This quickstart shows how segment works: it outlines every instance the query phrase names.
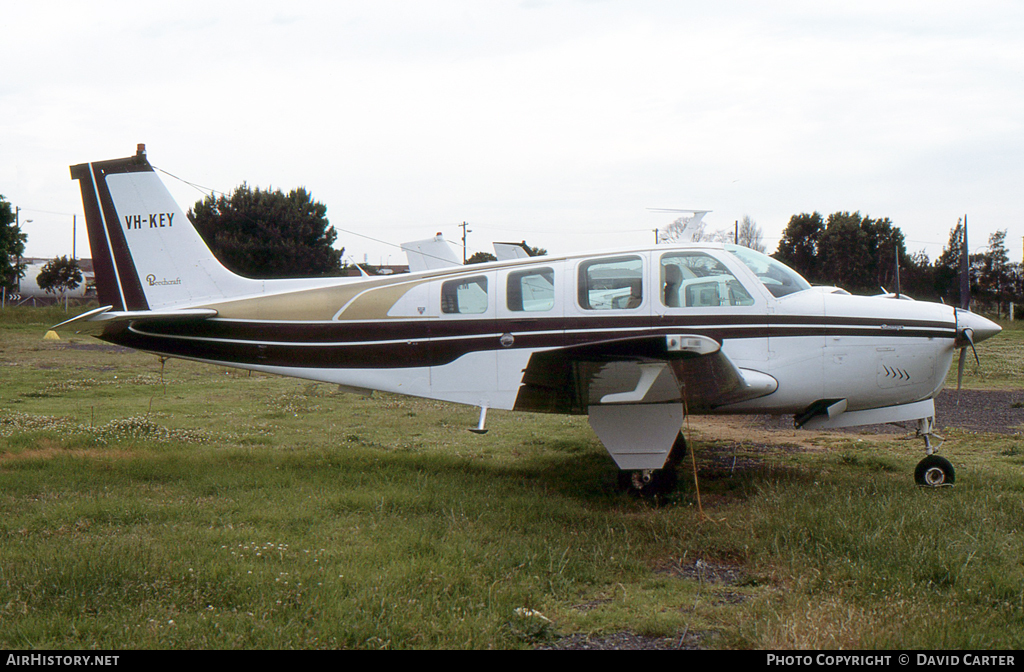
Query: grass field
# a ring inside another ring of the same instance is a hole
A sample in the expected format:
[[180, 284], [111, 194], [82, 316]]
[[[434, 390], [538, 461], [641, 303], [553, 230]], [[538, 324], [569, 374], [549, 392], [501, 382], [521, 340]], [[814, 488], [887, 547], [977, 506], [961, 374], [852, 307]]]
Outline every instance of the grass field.
[[[951, 432], [942, 451], [957, 464], [957, 486], [936, 491], [914, 488], [911, 472], [923, 453], [920, 440], [881, 435], [767, 433], [743, 420], [691, 420], [700, 494], [687, 460], [677, 493], [658, 506], [617, 492], [615, 467], [583, 418], [491, 412], [485, 437], [465, 431], [476, 424], [476, 409], [388, 395], [342, 395], [331, 386], [240, 372], [113, 349], [89, 338], [42, 340], [47, 327], [65, 318], [61, 310], [9, 310], [0, 316], [0, 648], [525, 648], [629, 633], [649, 644], [733, 648], [1019, 648], [1024, 645], [1024, 452], [1019, 437]], [[1024, 332], [1014, 328], [979, 346], [983, 371], [967, 366], [967, 387], [1017, 388], [1024, 358]]]

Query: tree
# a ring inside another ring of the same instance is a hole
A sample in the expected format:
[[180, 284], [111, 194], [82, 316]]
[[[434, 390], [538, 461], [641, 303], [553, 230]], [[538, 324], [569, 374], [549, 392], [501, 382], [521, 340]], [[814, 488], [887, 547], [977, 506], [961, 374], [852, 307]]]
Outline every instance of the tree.
[[978, 285], [979, 299], [995, 303], [996, 312], [1001, 315], [1005, 304], [1008, 314], [1008, 303], [1014, 298], [1012, 291], [1014, 280], [1007, 250], [1005, 246], [1006, 230], [1000, 230], [990, 234], [988, 248], [979, 261]]
[[824, 222], [820, 213], [794, 215], [785, 229], [774, 257], [793, 268], [812, 282], [836, 285], [851, 291], [874, 294], [882, 287], [895, 288], [897, 258], [900, 269], [914, 268], [915, 261], [906, 253], [902, 232], [887, 218], [875, 219], [844, 211], [831, 214]]
[[[466, 264], [473, 264], [490, 262], [498, 260], [497, 256], [491, 253], [481, 251], [473, 254], [466, 260]], [[549, 252], [545, 249], [528, 245], [524, 239], [521, 244], [531, 257], [538, 256], [545, 256]]]
[[963, 233], [964, 229], [962, 219], [958, 219], [956, 226], [951, 229], [949, 240], [942, 253], [934, 263], [934, 287], [938, 296], [952, 305], [961, 305], [960, 298], [960, 262], [963, 246]]
[[748, 215], [744, 215], [738, 229], [738, 237], [737, 244], [754, 250], [762, 253], [766, 251], [766, 247], [763, 242], [763, 233], [761, 229]]
[[22, 232], [16, 222], [16, 218], [10, 203], [0, 194], [0, 291], [8, 291], [17, 288], [20, 278], [24, 275], [26, 264], [20, 261], [23, 254], [27, 236]]
[[476, 252], [466, 260], [466, 264], [475, 264], [496, 261], [497, 257], [493, 254], [485, 252]]
[[786, 264], [812, 282], [817, 282], [821, 281], [818, 263], [818, 250], [819, 240], [826, 226], [820, 213], [815, 212], [811, 214], [804, 213], [792, 216], [784, 231], [777, 250], [773, 256], [782, 263]]
[[922, 250], [910, 255], [909, 265], [905, 266], [901, 265], [900, 272], [902, 292], [915, 298], [934, 300], [938, 298], [935, 287], [936, 283], [936, 268], [932, 263], [926, 253]]
[[895, 282], [895, 269], [897, 257], [902, 268], [910, 266], [910, 259], [905, 250], [902, 233], [888, 218], [876, 219], [861, 216], [859, 212], [837, 212], [828, 217], [825, 229], [819, 239], [818, 261], [822, 278], [826, 283], [841, 286], [853, 292], [876, 293], [884, 286], [893, 287]]
[[56, 257], [45, 264], [38, 275], [36, 280], [39, 287], [48, 293], [60, 293], [65, 300], [65, 307], [67, 307], [67, 298], [66, 293], [76, 288], [81, 284], [83, 277], [77, 261], [66, 256]]
[[340, 274], [343, 249], [337, 251], [332, 246], [338, 236], [326, 217], [326, 206], [314, 200], [303, 187], [285, 194], [280, 190], [254, 189], [243, 183], [230, 195], [210, 196], [196, 203], [188, 215], [211, 250], [226, 267], [241, 275], [256, 278], [307, 277]]

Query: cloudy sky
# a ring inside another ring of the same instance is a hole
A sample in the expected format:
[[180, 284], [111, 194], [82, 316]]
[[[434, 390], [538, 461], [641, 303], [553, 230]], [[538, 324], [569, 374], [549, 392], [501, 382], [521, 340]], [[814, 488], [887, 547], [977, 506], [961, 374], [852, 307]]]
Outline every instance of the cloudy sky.
[[[763, 228], [771, 252], [791, 214], [847, 210], [890, 219], [903, 230], [910, 251], [924, 250], [935, 259], [960, 215], [968, 214], [973, 247], [984, 247], [990, 233], [1006, 228], [1011, 260], [1021, 260], [1024, 183], [1024, 3], [1017, 1], [811, 1], [499, 0], [223, 2], [49, 1], [5, 3], [0, 76], [0, 193], [20, 209], [30, 256], [70, 255], [72, 214], [79, 213], [78, 253], [88, 256], [78, 185], [69, 179], [70, 164], [127, 156], [144, 142], [153, 165], [206, 189], [229, 191], [241, 183], [288, 190], [303, 185], [324, 204], [347, 252], [360, 261], [402, 263], [405, 257], [394, 244], [442, 233], [457, 242], [463, 220], [470, 223], [469, 251], [490, 250], [491, 240], [524, 240], [556, 253], [646, 243], [673, 217], [647, 208], [710, 208], [707, 223], [723, 230], [747, 214]], [[203, 193], [176, 181], [168, 185], [185, 210]]]

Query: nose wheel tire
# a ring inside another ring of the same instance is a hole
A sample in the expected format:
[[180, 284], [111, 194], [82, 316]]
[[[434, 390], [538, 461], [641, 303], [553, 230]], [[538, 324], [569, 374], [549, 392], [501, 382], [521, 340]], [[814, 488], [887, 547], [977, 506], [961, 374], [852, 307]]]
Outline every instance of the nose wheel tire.
[[925, 487], [937, 487], [954, 485], [955, 479], [955, 471], [951, 463], [947, 459], [935, 454], [925, 457], [915, 468], [914, 477], [917, 485]]

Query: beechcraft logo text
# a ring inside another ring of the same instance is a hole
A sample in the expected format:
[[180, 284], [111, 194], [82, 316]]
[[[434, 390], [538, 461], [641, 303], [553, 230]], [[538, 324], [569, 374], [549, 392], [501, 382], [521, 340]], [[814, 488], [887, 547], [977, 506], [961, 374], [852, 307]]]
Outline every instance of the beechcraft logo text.
[[171, 227], [173, 224], [174, 213], [155, 213], [146, 215], [125, 215], [124, 218], [127, 230], [150, 228], [162, 228]]
[[171, 280], [164, 278], [158, 280], [156, 276], [152, 274], [146, 275], [146, 281], [149, 286], [180, 285], [182, 282], [180, 277], [173, 280]]

